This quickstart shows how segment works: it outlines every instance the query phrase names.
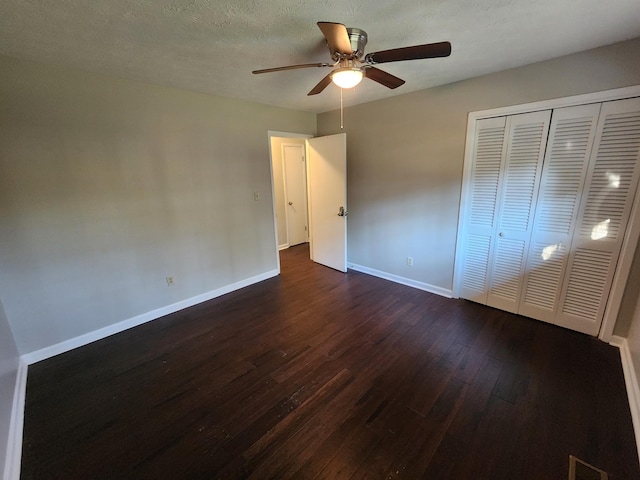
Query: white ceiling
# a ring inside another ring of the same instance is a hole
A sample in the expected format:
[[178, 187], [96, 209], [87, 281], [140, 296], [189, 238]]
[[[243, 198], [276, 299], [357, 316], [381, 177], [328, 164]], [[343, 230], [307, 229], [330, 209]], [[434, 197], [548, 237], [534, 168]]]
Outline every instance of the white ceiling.
[[393, 91], [368, 80], [344, 94], [345, 105], [359, 104], [576, 52], [640, 36], [640, 0], [358, 0], [155, 0], [1, 0], [0, 5], [0, 54], [44, 63], [61, 65], [169, 86], [312, 112], [328, 111], [339, 107], [339, 89], [332, 85], [314, 98], [306, 94], [329, 70], [313, 68], [252, 76], [251, 70], [301, 63], [331, 61], [316, 21], [331, 21], [366, 30], [369, 37], [366, 52], [448, 40], [452, 43], [452, 56], [445, 58], [399, 62], [378, 67], [406, 80], [406, 84]]

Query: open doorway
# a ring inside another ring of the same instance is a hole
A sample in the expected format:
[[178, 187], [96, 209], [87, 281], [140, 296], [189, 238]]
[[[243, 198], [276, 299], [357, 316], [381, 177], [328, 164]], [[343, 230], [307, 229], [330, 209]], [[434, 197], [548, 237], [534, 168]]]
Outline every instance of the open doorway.
[[[271, 164], [275, 231], [276, 241], [279, 251], [295, 245], [309, 244], [310, 257], [313, 261], [343, 272], [347, 272], [346, 237], [346, 218], [347, 214], [346, 195], [346, 137], [344, 133], [314, 138], [310, 135], [290, 134], [279, 132], [269, 132], [269, 148]], [[280, 264], [278, 255], [278, 269]]]
[[271, 166], [273, 174], [273, 188], [277, 243], [279, 251], [298, 244], [308, 242], [308, 220], [305, 149], [305, 139], [313, 137], [309, 135], [304, 135], [281, 132], [269, 132]]

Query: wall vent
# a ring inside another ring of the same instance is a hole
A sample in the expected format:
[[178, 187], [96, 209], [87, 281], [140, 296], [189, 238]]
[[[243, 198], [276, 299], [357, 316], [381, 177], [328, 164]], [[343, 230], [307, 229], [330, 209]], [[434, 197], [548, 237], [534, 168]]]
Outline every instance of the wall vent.
[[607, 473], [579, 459], [572, 455], [569, 455], [569, 480], [608, 480], [609, 478]]

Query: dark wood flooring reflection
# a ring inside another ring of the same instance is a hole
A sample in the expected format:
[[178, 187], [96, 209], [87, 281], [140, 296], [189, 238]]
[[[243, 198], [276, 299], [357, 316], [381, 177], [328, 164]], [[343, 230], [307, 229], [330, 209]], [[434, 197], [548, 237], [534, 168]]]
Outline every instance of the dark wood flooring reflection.
[[306, 245], [282, 252], [282, 275], [29, 367], [22, 467], [22, 479], [422, 479], [567, 479], [569, 453], [609, 472], [611, 479], [640, 479], [640, 474], [618, 350], [593, 338], [461, 300], [451, 300], [355, 272], [343, 274], [310, 262]]

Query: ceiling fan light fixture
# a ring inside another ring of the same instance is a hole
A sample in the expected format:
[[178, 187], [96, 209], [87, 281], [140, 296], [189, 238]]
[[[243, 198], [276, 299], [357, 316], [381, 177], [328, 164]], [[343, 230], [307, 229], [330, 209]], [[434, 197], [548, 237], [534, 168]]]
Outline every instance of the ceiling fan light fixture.
[[405, 81], [383, 70], [377, 69], [374, 65], [386, 63], [442, 57], [448, 57], [451, 53], [451, 45], [449, 41], [397, 48], [365, 54], [365, 47], [367, 43], [367, 35], [365, 31], [357, 28], [347, 28], [344, 24], [333, 22], [323, 22], [316, 22], [324, 37], [333, 63], [309, 63], [254, 70], [252, 74], [259, 74], [314, 67], [328, 67], [334, 69], [326, 75], [309, 91], [308, 96], [316, 95], [323, 92], [332, 82], [342, 89], [351, 89], [360, 83], [364, 77], [390, 89], [394, 89], [403, 85]]
[[345, 89], [353, 88], [360, 83], [363, 77], [363, 73], [360, 68], [352, 67], [346, 67], [335, 70], [331, 75], [331, 80], [339, 87]]

